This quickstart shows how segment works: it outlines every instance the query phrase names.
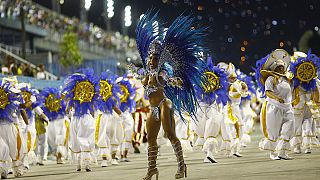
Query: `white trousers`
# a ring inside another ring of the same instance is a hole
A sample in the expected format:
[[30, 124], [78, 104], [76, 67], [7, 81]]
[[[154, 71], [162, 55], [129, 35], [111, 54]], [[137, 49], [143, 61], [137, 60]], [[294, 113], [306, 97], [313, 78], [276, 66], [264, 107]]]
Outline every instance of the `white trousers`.
[[77, 155], [78, 155], [77, 158], [81, 160], [90, 161], [91, 159], [91, 153], [94, 149], [95, 145], [94, 141], [95, 131], [95, 120], [92, 116], [91, 114], [86, 114], [80, 118], [76, 117], [72, 117], [71, 121], [70, 130], [70, 150]]
[[110, 118], [107, 123], [107, 130], [106, 128], [107, 135], [110, 139], [111, 151], [111, 153], [116, 153], [118, 150], [119, 152], [119, 147], [124, 138], [124, 132], [121, 118], [118, 115], [114, 114], [110, 117]]
[[241, 112], [239, 104], [229, 102], [227, 106], [225, 106], [225, 111], [227, 122], [226, 122], [229, 128], [229, 134], [231, 138], [231, 151], [233, 151], [233, 153], [236, 153], [240, 151], [241, 147], [240, 141], [241, 141], [243, 135], [243, 131], [244, 123], [241, 114]]
[[66, 118], [60, 118], [50, 122], [47, 129], [48, 139], [48, 143], [55, 155], [61, 154], [63, 158], [64, 157], [68, 156], [67, 155], [68, 140], [70, 131], [69, 122], [69, 121], [66, 116]]
[[96, 127], [95, 138], [95, 142], [98, 148], [98, 153], [100, 157], [106, 158], [111, 156], [111, 151], [110, 138], [107, 133], [107, 125], [112, 117], [112, 115], [104, 113], [100, 114], [99, 114], [96, 120]]
[[3, 169], [1, 170], [7, 171], [11, 166], [10, 167], [10, 162], [12, 162], [12, 167], [15, 168], [20, 168], [22, 165], [22, 161], [25, 155], [25, 152], [23, 152], [24, 147], [25, 148], [23, 144], [24, 140], [23, 136], [20, 129], [17, 125], [16, 125], [12, 123], [8, 124], [1, 124], [0, 127], [0, 170]]
[[265, 136], [265, 138], [261, 141], [259, 145], [261, 149], [273, 151], [278, 150], [290, 150], [290, 146], [289, 141], [292, 137], [293, 135], [294, 121], [294, 117], [293, 110], [291, 109], [285, 110], [271, 104], [267, 102], [264, 103], [267, 103], [263, 105], [260, 115], [261, 115], [261, 120], [262, 130]]
[[123, 121], [122, 122], [124, 133], [123, 142], [122, 140], [121, 147], [121, 152], [125, 151], [126, 150], [130, 150], [128, 149], [132, 148], [132, 140], [134, 128], [134, 120], [130, 112], [128, 111], [127, 111], [122, 114]]

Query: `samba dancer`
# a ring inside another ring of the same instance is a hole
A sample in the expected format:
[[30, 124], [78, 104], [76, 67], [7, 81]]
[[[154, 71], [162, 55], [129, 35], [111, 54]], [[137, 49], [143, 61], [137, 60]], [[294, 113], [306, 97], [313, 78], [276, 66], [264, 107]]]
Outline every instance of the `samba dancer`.
[[148, 151], [148, 170], [144, 180], [150, 180], [155, 174], [157, 179], [159, 173], [156, 165], [156, 161], [158, 152], [157, 137], [161, 124], [176, 154], [178, 165], [178, 170], [174, 178], [178, 179], [186, 177], [186, 166], [184, 162], [183, 153], [180, 141], [176, 136], [175, 130], [174, 109], [179, 112], [180, 117], [183, 119], [182, 112], [187, 111], [193, 118], [196, 111], [196, 105], [197, 99], [192, 85], [201, 85], [207, 81], [200, 70], [205, 65], [199, 52], [206, 50], [203, 47], [203, 41], [205, 37], [204, 29], [192, 29], [191, 27], [195, 20], [189, 16], [180, 16], [172, 23], [166, 31], [162, 28], [158, 18], [157, 13], [147, 12], [139, 21], [136, 31], [137, 38], [136, 40], [138, 48], [146, 74], [142, 82], [145, 87], [145, 91], [149, 99], [151, 107], [151, 112], [148, 116], [146, 125], [147, 129]]

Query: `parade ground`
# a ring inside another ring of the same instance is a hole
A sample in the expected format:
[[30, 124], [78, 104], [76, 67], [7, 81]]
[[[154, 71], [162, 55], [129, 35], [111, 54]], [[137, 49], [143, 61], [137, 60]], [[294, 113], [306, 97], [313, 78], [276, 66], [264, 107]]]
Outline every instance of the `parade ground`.
[[[205, 180], [209, 179], [216, 180], [237, 180], [241, 179], [264, 180], [278, 179], [285, 180], [298, 180], [302, 179], [315, 180], [320, 180], [320, 150], [318, 149], [313, 151], [312, 154], [288, 154], [296, 159], [285, 161], [286, 160], [273, 161], [269, 159], [268, 152], [261, 151], [257, 148], [259, 139], [262, 137], [259, 130], [256, 130], [252, 139], [254, 141], [242, 150], [243, 157], [239, 158], [228, 158], [221, 154], [216, 154], [217, 164], [207, 164], [203, 163], [203, 153], [198, 150], [185, 153], [186, 157], [186, 162], [188, 166], [188, 180]], [[121, 163], [117, 166], [111, 166], [103, 168], [96, 165], [92, 167], [92, 172], [75, 172], [76, 165], [68, 163], [61, 165], [55, 164], [55, 161], [47, 160], [45, 166], [32, 166], [30, 171], [24, 177], [18, 179], [35, 180], [77, 180], [137, 180], [142, 179], [147, 170], [147, 160], [145, 150], [140, 154], [131, 154], [130, 158], [131, 162], [125, 163]], [[170, 146], [163, 146], [161, 149], [161, 155], [158, 159], [158, 168], [160, 172], [159, 177], [160, 180], [169, 180], [174, 179], [174, 175], [176, 171], [177, 167], [174, 155]], [[9, 179], [14, 178], [10, 174]]]

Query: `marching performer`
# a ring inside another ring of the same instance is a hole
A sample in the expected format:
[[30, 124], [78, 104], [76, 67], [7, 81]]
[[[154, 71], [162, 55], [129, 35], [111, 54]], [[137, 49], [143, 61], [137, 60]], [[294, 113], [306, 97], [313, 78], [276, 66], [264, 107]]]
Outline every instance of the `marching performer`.
[[[112, 137], [113, 132], [115, 127], [113, 122], [121, 120], [118, 118], [113, 118], [116, 116], [115, 113], [120, 116], [121, 112], [118, 107], [120, 103], [119, 95], [121, 92], [121, 88], [116, 82], [117, 76], [111, 73], [107, 72], [103, 72], [100, 76], [100, 100], [97, 114], [95, 137], [95, 142], [99, 149], [98, 153], [102, 158], [101, 167], [108, 167], [108, 158], [110, 158], [111, 152], [111, 139], [113, 145], [114, 143]], [[111, 162], [113, 164], [117, 164], [116, 160]], [[111, 157], [114, 157], [111, 159], [115, 159], [115, 155]], [[111, 130], [106, 130], [109, 128]]]
[[[291, 150], [289, 142], [293, 135], [294, 121], [294, 117], [292, 105], [292, 91], [287, 77], [286, 76], [287, 70], [290, 63], [290, 56], [284, 49], [277, 49], [264, 58], [256, 62], [256, 77], [259, 87], [265, 94], [267, 98], [263, 105], [260, 115], [262, 131], [265, 137], [258, 145], [261, 149], [270, 151], [270, 158], [273, 160], [278, 160], [282, 159], [287, 160], [291, 160], [292, 158], [288, 156], [287, 151]], [[275, 151], [279, 151], [276, 155]]]
[[[228, 91], [228, 80], [224, 70], [214, 66], [210, 57], [209, 57], [207, 61], [208, 66], [204, 73], [207, 77], [208, 83], [196, 89], [198, 98], [201, 102], [200, 107], [197, 114], [198, 122], [194, 125], [198, 136], [203, 137], [204, 139], [202, 151], [205, 153], [204, 163], [217, 163], [217, 160], [213, 157], [213, 153], [217, 151], [218, 147], [218, 143], [217, 138], [221, 131], [223, 141], [229, 142], [230, 138], [223, 119], [224, 115], [223, 110], [223, 106], [227, 104], [228, 98], [226, 95]], [[230, 150], [226, 145], [225, 147]]]
[[227, 76], [229, 83], [228, 94], [229, 100], [226, 106], [224, 106], [224, 110], [226, 115], [226, 122], [225, 122], [229, 127], [230, 134], [232, 139], [231, 142], [231, 154], [237, 157], [242, 157], [241, 153], [240, 155], [241, 146], [240, 142], [243, 134], [243, 124], [244, 126], [243, 120], [241, 114], [240, 107], [241, 99], [248, 96], [248, 88], [246, 84], [242, 81], [238, 80], [237, 77], [234, 65], [231, 63], [227, 64], [223, 63], [219, 63], [218, 66], [219, 67], [223, 68], [227, 74]]
[[52, 151], [56, 157], [57, 164], [64, 164], [63, 157], [64, 159], [67, 155], [68, 142], [70, 130], [70, 121], [66, 114], [66, 106], [65, 102], [64, 97], [61, 93], [58, 88], [43, 88], [39, 96], [42, 103], [42, 108], [44, 112], [49, 119], [49, 124], [47, 129], [48, 139], [48, 143], [52, 150]]
[[301, 147], [305, 147], [305, 153], [311, 153], [311, 145], [319, 145], [314, 129], [315, 129], [315, 120], [318, 119], [319, 111], [316, 104], [319, 99], [319, 92], [317, 88], [317, 72], [320, 66], [320, 60], [315, 54], [311, 54], [309, 50], [308, 54], [304, 54], [298, 53], [301, 55], [297, 57], [297, 53], [291, 64], [290, 69], [294, 75], [293, 82], [293, 106], [294, 110], [295, 120], [294, 126], [295, 134], [291, 141], [291, 144], [294, 148], [294, 153], [301, 154]]
[[[24, 103], [26, 106], [25, 110], [28, 116], [29, 121], [29, 125], [26, 125], [23, 123], [20, 124], [21, 128], [23, 129], [25, 142], [27, 149], [28, 154], [25, 156], [24, 163], [25, 167], [29, 170], [29, 164], [36, 160], [39, 165], [44, 165], [43, 160], [46, 156], [48, 152], [47, 137], [46, 132], [39, 136], [39, 132], [37, 132], [37, 123], [38, 125], [37, 118], [43, 124], [47, 125], [49, 121], [48, 117], [44, 114], [41, 108], [41, 104], [37, 97], [39, 93], [37, 89], [31, 88], [30, 84], [24, 83], [20, 83], [16, 85], [16, 88], [20, 90], [23, 98]], [[35, 143], [37, 139], [38, 144], [38, 147]], [[37, 158], [36, 155], [40, 155]]]
[[97, 102], [99, 98], [99, 79], [94, 73], [92, 69], [83, 69], [76, 73], [75, 73], [67, 77], [65, 81], [65, 86], [62, 92], [64, 93], [67, 101], [67, 110], [69, 110], [71, 114], [70, 135], [70, 150], [76, 155], [77, 161], [77, 171], [81, 171], [83, 160], [85, 167], [86, 171], [91, 171], [90, 163], [91, 161], [91, 153], [94, 149], [95, 145], [94, 141], [95, 131], [95, 120], [93, 115], [98, 106]]
[[121, 116], [122, 120], [122, 124], [124, 132], [124, 135], [123, 140], [120, 147], [121, 159], [122, 162], [129, 162], [128, 157], [128, 151], [132, 145], [132, 139], [134, 123], [134, 120], [131, 113], [135, 112], [136, 101], [135, 103], [136, 90], [135, 90], [127, 77], [119, 77], [118, 80], [121, 90], [122, 93], [120, 97], [120, 109], [122, 112]]
[[241, 99], [241, 103], [240, 105], [243, 124], [242, 128], [243, 134], [241, 141], [241, 145], [245, 147], [249, 143], [251, 142], [251, 138], [250, 134], [252, 133], [254, 124], [254, 118], [257, 116], [253, 109], [251, 108], [252, 100], [254, 97], [255, 99], [256, 90], [255, 88], [251, 77], [241, 72], [240, 71], [240, 75], [238, 75], [238, 79], [239, 79], [244, 82], [245, 82], [248, 87], [248, 96]]
[[172, 23], [166, 31], [162, 28], [158, 18], [157, 13], [147, 12], [140, 20], [137, 26], [136, 31], [137, 38], [136, 42], [146, 74], [142, 82], [145, 87], [145, 91], [149, 99], [151, 107], [151, 112], [148, 116], [146, 125], [147, 129], [148, 151], [148, 170], [144, 180], [150, 180], [155, 174], [157, 179], [159, 173], [157, 168], [156, 161], [158, 152], [157, 137], [161, 124], [176, 154], [178, 165], [178, 170], [174, 178], [178, 179], [186, 177], [186, 167], [183, 156], [183, 151], [179, 140], [176, 135], [175, 130], [174, 109], [178, 112], [183, 121], [182, 111], [187, 111], [191, 117], [195, 116], [197, 101], [193, 85], [200, 86], [207, 81], [201, 71], [205, 65], [200, 54], [206, 50], [203, 46], [203, 41], [205, 37], [204, 29], [192, 29], [191, 26], [195, 20], [189, 16], [180, 16]]
[[[2, 80], [0, 86], [0, 140], [1, 144], [0, 149], [0, 170], [2, 179], [6, 179], [8, 175], [8, 171], [10, 167], [13, 167], [14, 175], [16, 178], [24, 175], [23, 159], [26, 152], [24, 152], [24, 138], [21, 130], [19, 126], [20, 121], [18, 116], [21, 115], [26, 125], [29, 124], [26, 113], [24, 109], [20, 109], [21, 100], [20, 95], [20, 90], [15, 88], [8, 82]], [[12, 164], [11, 166], [10, 161]]]
[[[143, 143], [146, 138], [145, 123], [145, 122], [147, 118], [147, 114], [150, 110], [150, 106], [149, 102], [145, 96], [145, 91], [140, 79], [137, 78], [138, 72], [137, 67], [133, 67], [133, 65], [129, 66], [129, 70], [132, 69], [131, 72], [127, 76], [129, 80], [133, 86], [136, 90], [135, 100], [136, 104], [136, 108], [135, 112], [132, 113], [134, 121], [134, 135], [132, 139], [133, 143], [134, 153], [140, 153], [139, 147], [141, 143]], [[137, 71], [137, 72], [134, 72], [134, 70]]]

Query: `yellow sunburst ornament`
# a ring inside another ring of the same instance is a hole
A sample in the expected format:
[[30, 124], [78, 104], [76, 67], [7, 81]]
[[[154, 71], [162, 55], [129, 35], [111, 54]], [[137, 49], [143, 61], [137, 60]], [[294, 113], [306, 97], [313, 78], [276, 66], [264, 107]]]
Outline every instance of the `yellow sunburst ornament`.
[[0, 109], [5, 109], [8, 104], [9, 104], [9, 100], [8, 95], [4, 89], [0, 87]]
[[308, 82], [315, 78], [317, 76], [316, 71], [315, 65], [311, 62], [302, 62], [301, 64], [296, 67], [296, 74], [298, 79], [302, 82]]
[[127, 100], [129, 96], [130, 95], [128, 90], [126, 86], [122, 85], [120, 85], [122, 93], [122, 95], [120, 97], [120, 101], [121, 103], [126, 102], [127, 102]]
[[112, 85], [106, 80], [100, 80], [100, 94], [104, 101], [107, 101], [112, 95]]
[[57, 98], [56, 98], [54, 94], [51, 94], [46, 98], [45, 105], [50, 112], [58, 112], [61, 108], [61, 99]]
[[30, 92], [26, 91], [22, 91], [21, 93], [23, 98], [26, 103], [31, 101], [31, 96], [32, 94]]
[[215, 91], [216, 90], [220, 88], [220, 85], [219, 78], [214, 72], [208, 71], [204, 73], [206, 75], [208, 82], [207, 84], [203, 85], [203, 87], [206, 93], [210, 93]]
[[78, 82], [77, 83], [73, 90], [74, 94], [74, 96], [73, 100], [78, 100], [80, 103], [81, 104], [85, 102], [91, 102], [95, 93], [94, 89], [94, 85], [90, 82], [87, 79], [86, 81]]

